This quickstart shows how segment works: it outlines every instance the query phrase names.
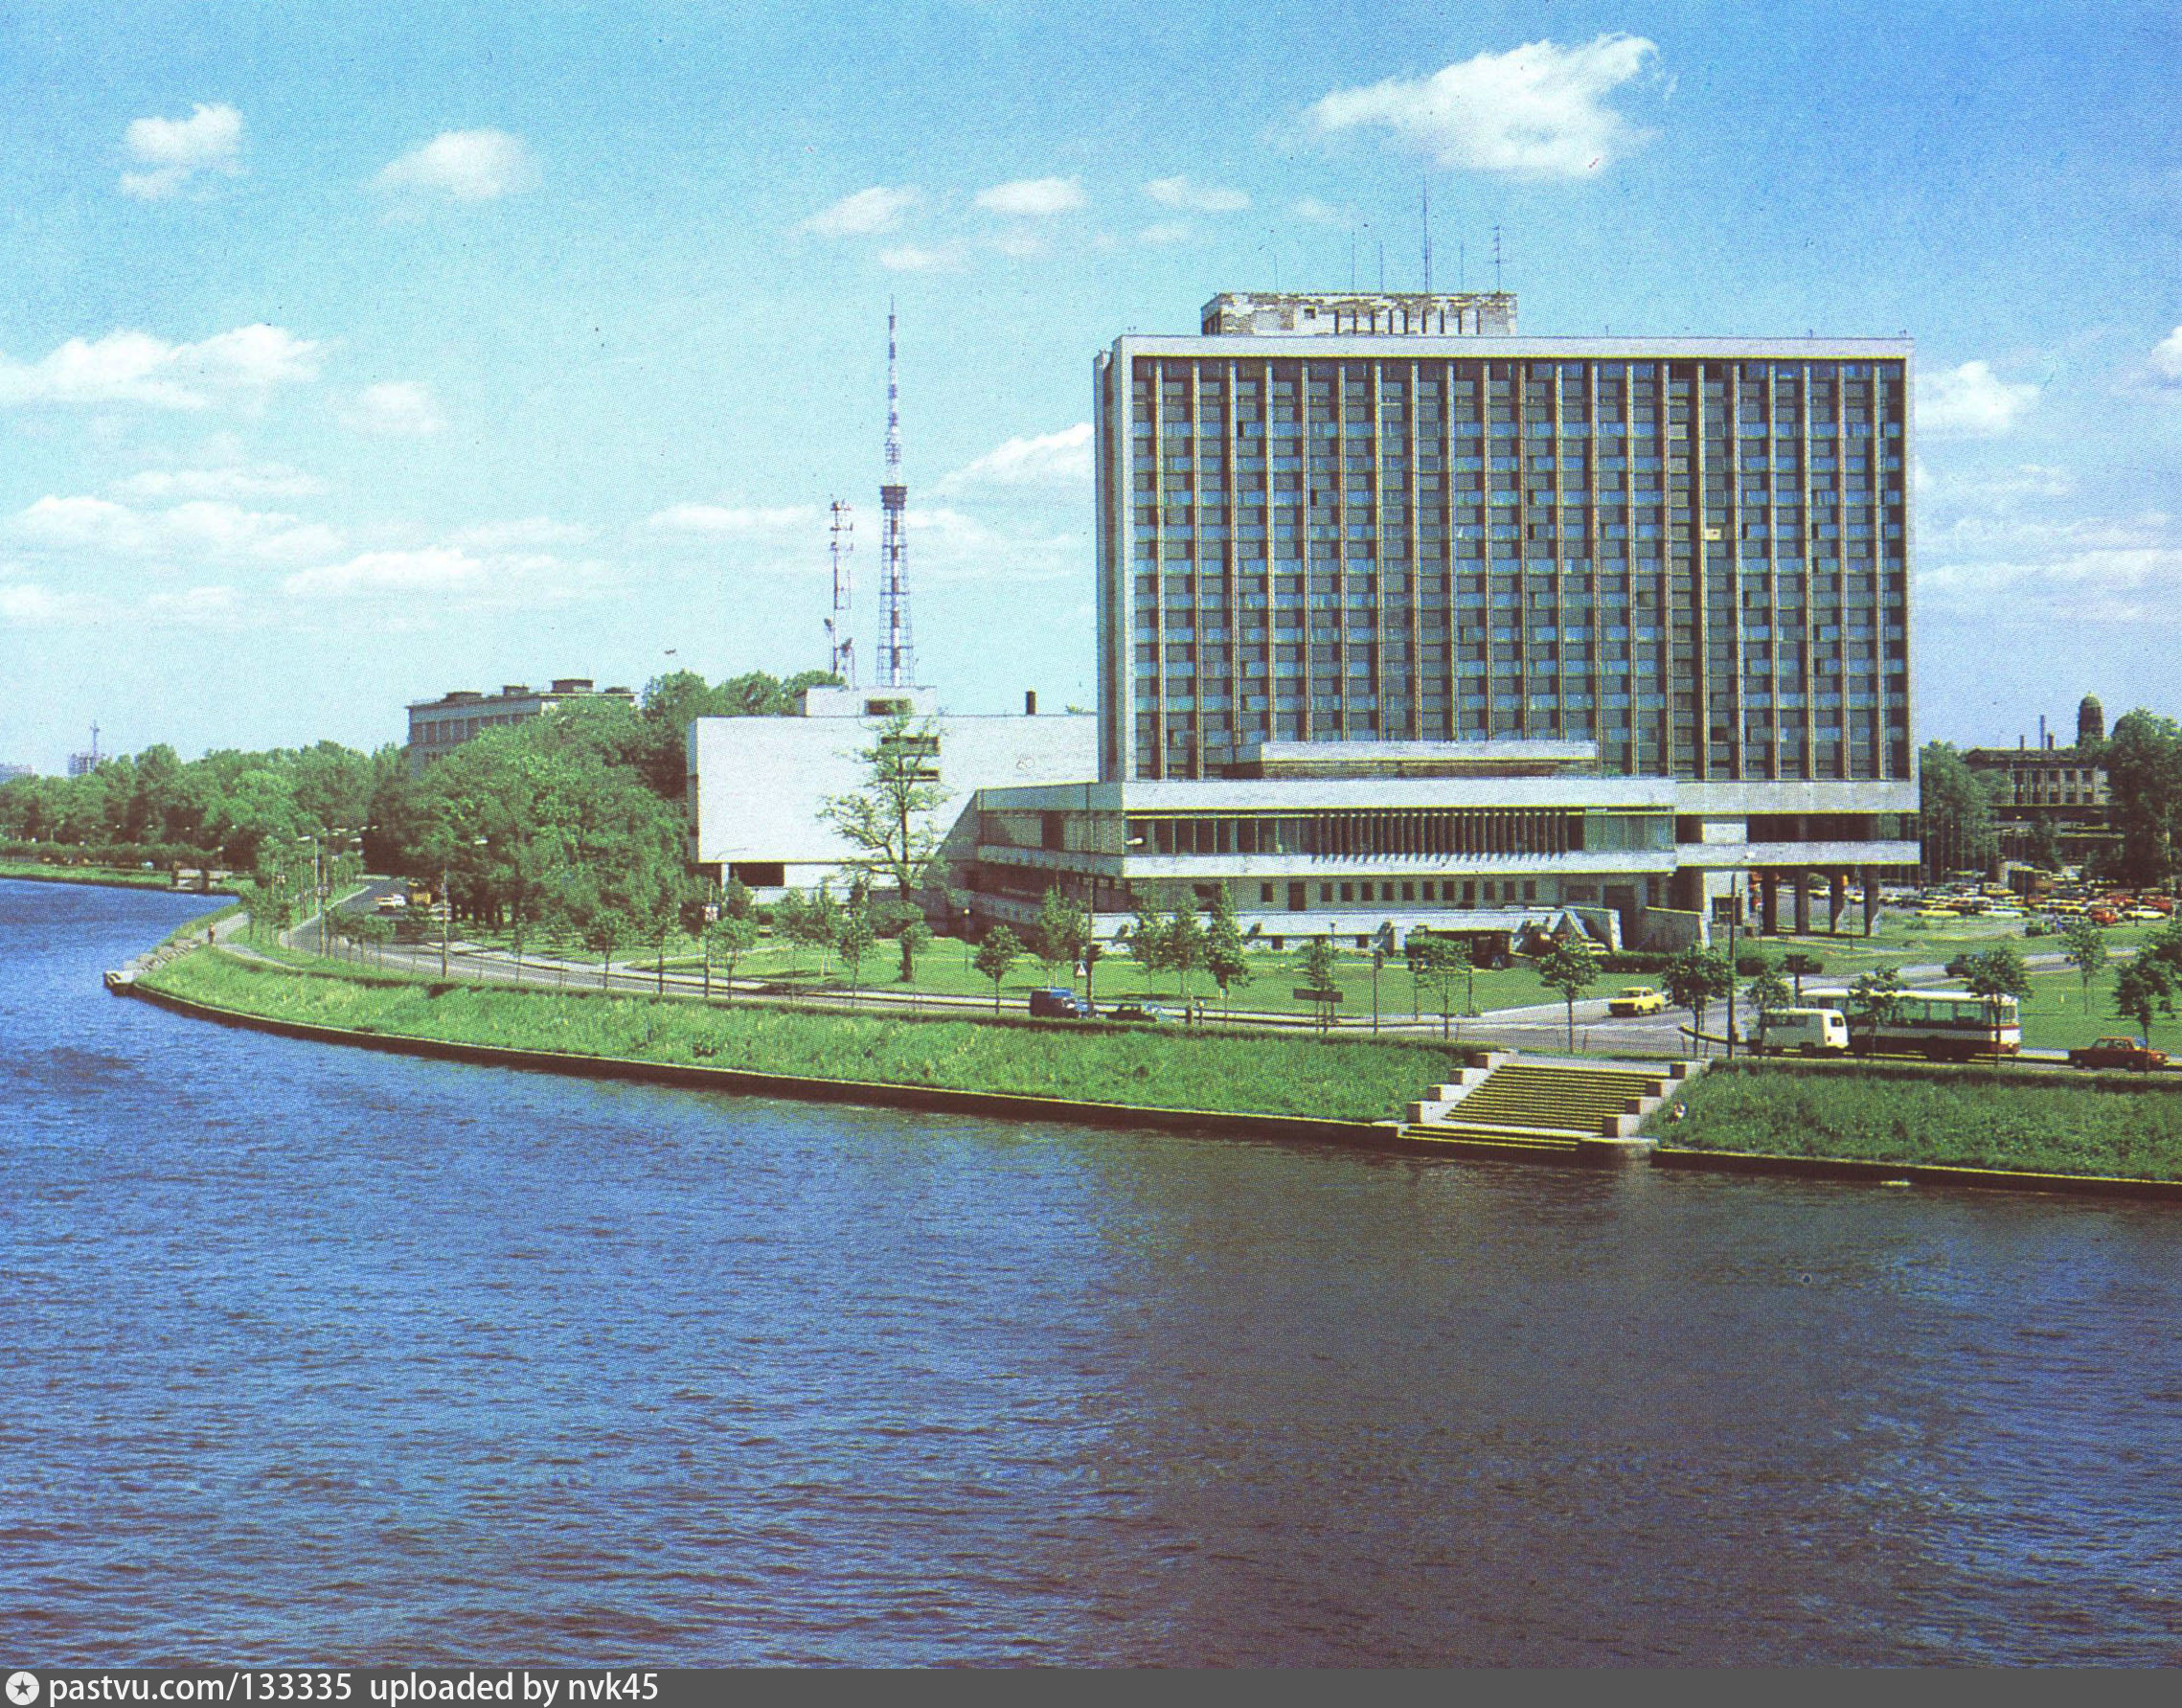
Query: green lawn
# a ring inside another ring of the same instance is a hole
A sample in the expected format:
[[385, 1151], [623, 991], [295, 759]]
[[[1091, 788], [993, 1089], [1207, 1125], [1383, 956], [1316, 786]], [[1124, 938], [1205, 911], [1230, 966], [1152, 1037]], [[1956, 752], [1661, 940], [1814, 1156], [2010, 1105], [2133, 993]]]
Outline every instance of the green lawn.
[[631, 996], [464, 987], [263, 968], [209, 950], [175, 961], [145, 980], [150, 987], [267, 1016], [403, 1036], [845, 1080], [938, 1086], [1162, 1107], [1270, 1113], [1355, 1121], [1385, 1120], [1461, 1066], [1462, 1057], [1430, 1043], [1287, 1036], [1268, 1037], [1128, 1028], [996, 1025], [972, 1019], [808, 1013], [750, 1004], [731, 1008]]
[[2035, 1171], [2166, 1180], [2182, 1179], [2182, 1088], [2123, 1076], [2073, 1083], [2021, 1077], [2020, 1070], [1807, 1069], [1739, 1064], [1702, 1075], [1679, 1100], [1688, 1113], [1678, 1122], [1655, 1114], [1648, 1128], [1664, 1143], [1677, 1148], [1794, 1156]]
[[173, 887], [168, 873], [138, 868], [84, 865], [64, 865], [34, 861], [0, 860], [0, 877], [13, 877], [115, 886], [166, 889]]

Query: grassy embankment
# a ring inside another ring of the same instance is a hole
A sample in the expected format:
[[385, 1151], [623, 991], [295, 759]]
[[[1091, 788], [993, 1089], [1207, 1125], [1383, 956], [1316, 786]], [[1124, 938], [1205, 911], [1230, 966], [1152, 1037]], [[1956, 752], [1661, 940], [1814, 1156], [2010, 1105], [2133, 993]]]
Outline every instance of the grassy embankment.
[[169, 874], [138, 868], [57, 864], [39, 861], [0, 860], [0, 877], [166, 890], [173, 887]]
[[2182, 1085], [2119, 1076], [2079, 1081], [2009, 1069], [1754, 1066], [1739, 1064], [1706, 1073], [1683, 1096], [1687, 1117], [1671, 1122], [1664, 1109], [1648, 1125], [1652, 1135], [1673, 1148], [1800, 1157], [2182, 1181]]
[[1298, 1037], [1246, 1038], [1130, 1028], [994, 1025], [974, 1021], [800, 1013], [746, 1005], [730, 1010], [686, 1002], [559, 991], [433, 987], [407, 980], [265, 968], [211, 950], [173, 962], [144, 982], [174, 994], [276, 1019], [462, 1042], [770, 1073], [1161, 1107], [1288, 1115], [1337, 1121], [1385, 1120], [1460, 1065], [1460, 1057], [1426, 1043]]

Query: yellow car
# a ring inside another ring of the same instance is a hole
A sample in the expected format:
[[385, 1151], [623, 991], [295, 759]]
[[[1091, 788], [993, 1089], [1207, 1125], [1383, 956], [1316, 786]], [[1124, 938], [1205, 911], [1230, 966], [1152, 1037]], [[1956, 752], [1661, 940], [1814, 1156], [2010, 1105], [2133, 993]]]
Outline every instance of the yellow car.
[[1657, 1013], [1665, 1011], [1666, 999], [1659, 991], [1648, 987], [1631, 987], [1625, 990], [1608, 1000], [1608, 1013], [1614, 1016], [1634, 1016]]
[[1958, 910], [1948, 907], [1924, 907], [1917, 910], [1914, 917], [1921, 920], [1935, 921], [1951, 921], [1964, 917]]

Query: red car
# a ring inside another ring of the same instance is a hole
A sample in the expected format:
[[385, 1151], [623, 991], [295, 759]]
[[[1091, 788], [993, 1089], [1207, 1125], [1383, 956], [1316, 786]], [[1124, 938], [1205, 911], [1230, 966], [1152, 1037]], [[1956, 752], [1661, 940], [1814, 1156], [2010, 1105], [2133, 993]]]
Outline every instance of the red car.
[[2068, 1056], [2069, 1066], [2084, 1069], [2119, 1068], [2141, 1072], [2162, 1069], [2167, 1065], [2168, 1059], [2165, 1053], [2128, 1036], [2101, 1037], [2093, 1045], [2072, 1049]]

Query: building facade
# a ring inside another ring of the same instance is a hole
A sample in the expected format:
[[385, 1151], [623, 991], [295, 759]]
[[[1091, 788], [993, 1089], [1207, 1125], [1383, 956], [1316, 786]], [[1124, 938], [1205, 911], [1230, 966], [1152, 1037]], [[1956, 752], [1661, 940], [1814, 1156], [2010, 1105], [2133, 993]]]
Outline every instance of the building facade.
[[535, 689], [520, 684], [504, 685], [494, 695], [472, 691], [452, 691], [433, 700], [412, 703], [407, 707], [409, 758], [413, 773], [420, 774], [429, 763], [491, 728], [524, 722], [575, 699], [610, 698], [634, 707], [636, 695], [625, 686], [597, 690], [589, 678], [556, 678], [548, 688]]
[[775, 717], [704, 717], [692, 722], [688, 750], [693, 860], [716, 881], [739, 879], [766, 900], [826, 882], [843, 889], [853, 877], [863, 855], [827, 821], [826, 802], [861, 790], [868, 779], [866, 756], [900, 712], [916, 720], [908, 734], [929, 757], [930, 779], [945, 791], [934, 823], [951, 889], [966, 883], [977, 842], [977, 825], [969, 809], [980, 789], [1086, 779], [1096, 765], [1096, 719], [1088, 714], [1035, 714], [984, 716], [943, 713], [929, 687], [811, 690], [802, 695], [800, 715]]
[[1739, 894], [1788, 895], [1803, 920], [1813, 885], [1836, 908], [1852, 874], [1915, 864], [1916, 763], [1909, 697], [1911, 350], [1906, 340], [1572, 339], [1515, 335], [1513, 300], [1498, 296], [1366, 297], [1216, 297], [1196, 337], [1123, 336], [1095, 362], [1101, 779], [1125, 818], [1156, 785], [1161, 804], [1243, 777], [1279, 752], [1346, 750], [1350, 785], [1403, 788], [1402, 811], [1498, 810], [1515, 779], [1394, 764], [1394, 748], [1481, 752], [1513, 742], [1573, 744], [1602, 806], [1639, 783], [1671, 808], [1672, 845], [1610, 874], [1540, 867], [1571, 900], [1610, 877], [1645, 908], [1709, 915]]
[[2102, 701], [2087, 694], [2078, 707], [2077, 740], [2064, 748], [2042, 726], [2037, 746], [2023, 739], [2016, 748], [1974, 748], [1962, 754], [1965, 765], [1986, 782], [1991, 792], [1993, 815], [2003, 859], [2035, 860], [2044, 843], [2071, 864], [2094, 858], [2118, 847], [2119, 836], [2111, 828], [2110, 799], [2103, 761], [2105, 727]]

